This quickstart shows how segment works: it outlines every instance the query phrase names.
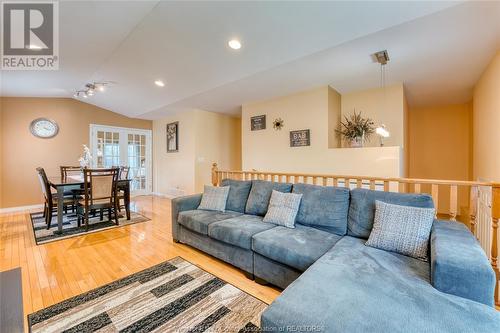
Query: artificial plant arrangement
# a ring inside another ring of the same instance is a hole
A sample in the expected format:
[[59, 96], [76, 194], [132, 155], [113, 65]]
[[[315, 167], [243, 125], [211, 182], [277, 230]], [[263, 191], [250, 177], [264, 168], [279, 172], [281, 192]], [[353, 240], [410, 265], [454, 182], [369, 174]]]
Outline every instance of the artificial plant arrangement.
[[370, 135], [375, 132], [375, 128], [373, 120], [369, 118], [364, 118], [361, 116], [361, 112], [357, 113], [354, 109], [354, 113], [348, 117], [344, 115], [344, 121], [340, 121], [340, 129], [336, 129], [336, 133], [341, 137], [350, 143], [350, 147], [362, 147], [364, 142], [369, 141]]

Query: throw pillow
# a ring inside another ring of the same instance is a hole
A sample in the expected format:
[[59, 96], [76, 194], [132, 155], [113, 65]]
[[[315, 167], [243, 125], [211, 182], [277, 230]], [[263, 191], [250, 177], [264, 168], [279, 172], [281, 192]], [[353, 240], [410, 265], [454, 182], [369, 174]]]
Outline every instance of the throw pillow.
[[225, 212], [226, 204], [230, 188], [230, 186], [217, 187], [206, 185], [204, 187], [204, 191], [200, 205], [199, 204], [198, 209], [207, 210], [218, 211]]
[[301, 200], [303, 194], [287, 193], [283, 193], [279, 191], [273, 190], [271, 196], [268, 209], [263, 221], [283, 226], [290, 228], [295, 228], [295, 220], [297, 215]]
[[373, 228], [365, 245], [385, 250], [395, 252], [422, 260], [427, 261], [427, 253], [430, 234], [435, 214], [434, 208], [423, 208], [397, 205], [376, 201], [375, 204], [376, 207]]

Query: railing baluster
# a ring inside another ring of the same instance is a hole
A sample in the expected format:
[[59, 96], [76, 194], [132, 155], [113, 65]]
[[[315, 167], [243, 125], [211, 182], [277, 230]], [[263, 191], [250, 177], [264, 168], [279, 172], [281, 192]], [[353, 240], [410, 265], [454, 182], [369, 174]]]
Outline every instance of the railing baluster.
[[450, 211], [449, 216], [450, 214], [450, 220], [455, 221], [456, 221], [457, 212], [458, 194], [458, 189], [456, 185], [451, 185], [450, 188]]
[[495, 272], [496, 276], [496, 283], [495, 294], [494, 296], [496, 305], [500, 305], [499, 289], [498, 282], [500, 278], [500, 273], [498, 263], [498, 229], [500, 217], [500, 184], [493, 184], [492, 189], [492, 235], [491, 254], [491, 258], [492, 266]]
[[417, 194], [421, 193], [421, 185], [419, 183], [415, 183], [414, 186], [414, 193], [418, 193]]
[[478, 196], [478, 187], [476, 186], [471, 186], [470, 189], [470, 204], [469, 208], [470, 222], [470, 229], [473, 234], [476, 235], [476, 218], [477, 214]]
[[371, 179], [373, 180], [370, 180], [370, 190], [375, 190], [375, 180]]
[[437, 217], [439, 205], [439, 185], [435, 184], [432, 184], [431, 189], [431, 193], [433, 200], [435, 206], [436, 216]]

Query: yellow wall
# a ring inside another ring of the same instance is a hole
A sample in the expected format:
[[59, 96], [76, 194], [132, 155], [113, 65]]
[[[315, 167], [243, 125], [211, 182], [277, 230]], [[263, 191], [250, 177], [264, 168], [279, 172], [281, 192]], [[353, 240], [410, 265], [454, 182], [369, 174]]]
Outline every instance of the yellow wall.
[[[384, 176], [389, 177], [399, 177], [401, 172], [401, 147], [373, 147], [350, 149], [329, 149], [330, 139], [329, 134], [335, 130], [329, 127], [329, 86], [315, 89], [265, 101], [242, 105], [242, 148], [243, 168], [247, 170], [254, 169], [266, 171], [297, 172]], [[290, 147], [289, 136], [291, 130], [311, 129], [311, 145], [306, 147]], [[266, 130], [250, 131], [250, 118], [253, 116], [266, 114], [267, 126]], [[273, 129], [272, 124], [275, 118], [283, 118], [285, 127], [279, 131]]]
[[470, 102], [465, 104], [410, 109], [409, 114], [409, 177], [414, 178], [446, 179], [455, 180], [470, 180], [472, 176], [472, 167], [471, 163], [472, 153], [472, 106]]
[[[78, 165], [77, 161], [82, 151], [82, 144], [89, 144], [89, 124], [96, 124], [134, 128], [151, 129], [152, 121], [129, 118], [98, 107], [71, 99], [63, 98], [10, 98], [2, 97], [0, 101], [2, 112], [0, 132], [2, 147], [1, 156], [1, 167], [2, 181], [1, 185], [2, 199], [2, 208], [39, 204], [42, 202], [40, 186], [37, 180], [35, 168], [39, 166], [44, 167], [49, 176], [60, 175], [59, 165]], [[60, 125], [59, 135], [51, 139], [42, 139], [34, 137], [29, 130], [30, 121], [40, 117], [46, 117], [54, 120]]]
[[[225, 115], [201, 110], [192, 110], [169, 116], [153, 122], [154, 161], [154, 192], [165, 195], [174, 196], [190, 194], [203, 191], [203, 185], [211, 183], [211, 164], [216, 161], [221, 169], [241, 169], [241, 146], [240, 119]], [[179, 153], [166, 153], [166, 123], [179, 121]]]
[[[404, 89], [402, 83], [384, 88], [386, 89], [378, 88], [344, 94], [341, 99], [342, 117], [351, 115], [355, 109], [357, 113], [361, 112], [364, 117], [372, 118], [376, 126], [384, 124], [390, 133], [390, 137], [384, 140], [385, 146], [399, 146], [404, 147]], [[377, 136], [373, 135], [370, 141], [364, 145], [373, 147], [379, 146], [380, 142]], [[344, 142], [344, 147], [348, 144]]]
[[[458, 180], [472, 180], [472, 103], [409, 109], [408, 115], [409, 164], [408, 171], [411, 178]], [[460, 187], [458, 192], [459, 216], [469, 216], [465, 210], [469, 201], [469, 193], [467, 188]], [[440, 212], [445, 213], [449, 211], [449, 186], [439, 186], [440, 202]], [[423, 186], [422, 191], [430, 193], [431, 188]]]
[[473, 141], [474, 147], [473, 159], [474, 179], [482, 179], [500, 182], [500, 52], [498, 52], [481, 76], [474, 89], [473, 98]]

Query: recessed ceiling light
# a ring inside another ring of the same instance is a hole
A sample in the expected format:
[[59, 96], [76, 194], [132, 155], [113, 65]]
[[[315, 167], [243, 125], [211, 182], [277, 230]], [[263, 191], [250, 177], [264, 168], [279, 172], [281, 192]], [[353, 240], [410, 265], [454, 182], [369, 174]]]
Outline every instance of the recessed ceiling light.
[[162, 87], [166, 86], [165, 85], [165, 83], [161, 80], [157, 80], [154, 82], [157, 86]]
[[228, 46], [233, 49], [237, 50], [241, 48], [241, 43], [240, 41], [236, 39], [233, 39], [228, 42]]

